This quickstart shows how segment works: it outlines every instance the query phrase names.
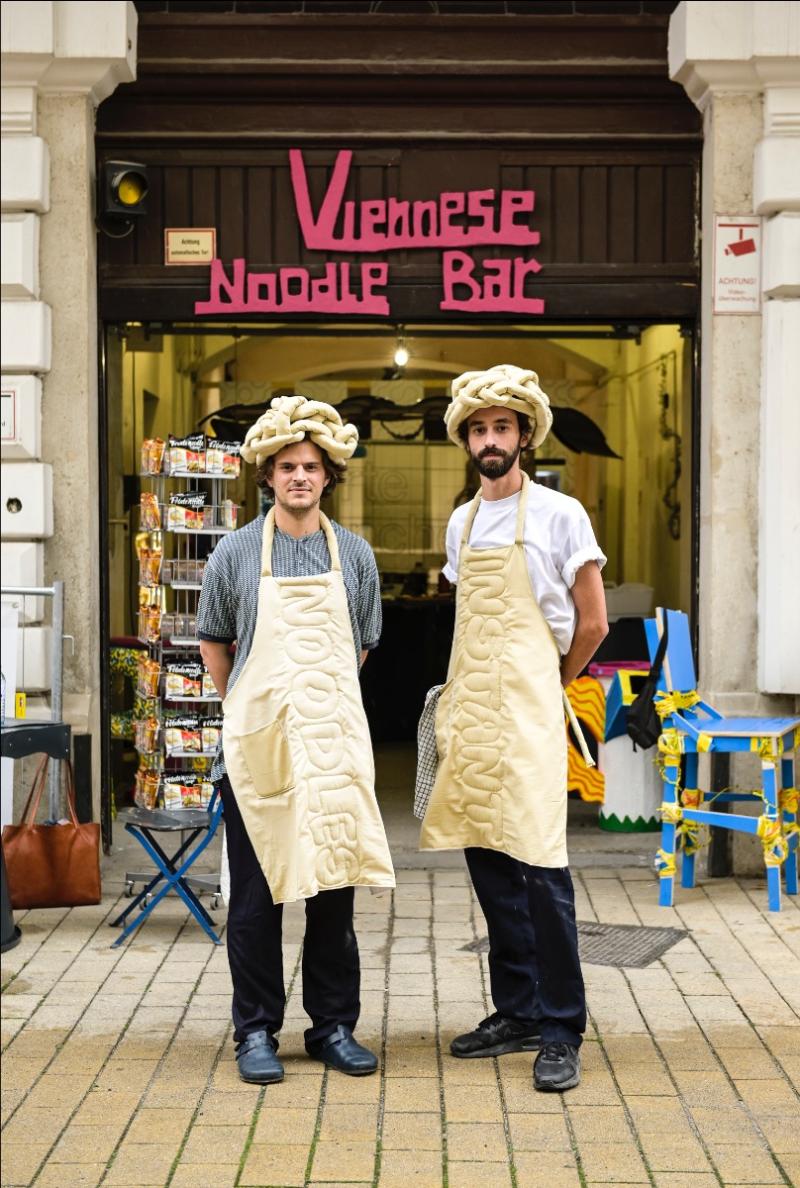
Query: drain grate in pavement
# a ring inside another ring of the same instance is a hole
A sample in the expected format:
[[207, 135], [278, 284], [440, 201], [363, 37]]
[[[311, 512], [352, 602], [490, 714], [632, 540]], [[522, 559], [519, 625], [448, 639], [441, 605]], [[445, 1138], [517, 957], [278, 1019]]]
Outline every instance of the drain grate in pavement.
[[[674, 945], [688, 934], [686, 930], [664, 927], [651, 927], [631, 925], [613, 925], [578, 921], [578, 931], [581, 960], [586, 963], [620, 967], [644, 968], [660, 957]], [[488, 952], [489, 944], [487, 936], [461, 947], [465, 951], [480, 953]]]

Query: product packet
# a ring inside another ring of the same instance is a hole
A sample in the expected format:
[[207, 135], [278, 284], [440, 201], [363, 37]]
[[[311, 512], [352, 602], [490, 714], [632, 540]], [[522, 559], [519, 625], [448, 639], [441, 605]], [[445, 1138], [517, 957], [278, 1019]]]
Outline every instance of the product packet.
[[154, 698], [158, 696], [159, 687], [160, 667], [159, 662], [141, 654], [137, 662], [137, 683], [136, 688], [139, 695], [146, 698]]
[[238, 477], [241, 463], [240, 454], [241, 442], [228, 442], [213, 438], [207, 438], [206, 457], [207, 473]]
[[160, 779], [160, 774], [157, 770], [147, 769], [139, 769], [135, 775], [134, 802], [138, 807], [149, 809], [155, 808], [157, 802]]
[[163, 775], [161, 787], [165, 809], [172, 810], [183, 808], [207, 808], [213, 793], [213, 784], [199, 773], [183, 772]]
[[153, 493], [143, 492], [140, 496], [140, 531], [152, 531], [161, 529], [161, 514], [157, 496]]
[[133, 724], [134, 728], [134, 742], [136, 750], [144, 754], [152, 754], [156, 749], [159, 725], [158, 719], [154, 717], [149, 717], [144, 719], [135, 720]]
[[159, 438], [143, 439], [140, 456], [141, 460], [140, 468], [142, 474], [157, 475], [162, 472], [165, 453], [165, 440]]
[[167, 757], [170, 757], [177, 753], [194, 752], [201, 752], [202, 748], [201, 725], [201, 719], [196, 715], [182, 715], [167, 717], [164, 724], [164, 738]]
[[219, 526], [231, 530], [235, 530], [237, 525], [238, 511], [238, 506], [232, 501], [227, 499], [222, 502], [220, 507], [221, 515], [221, 522]]
[[196, 662], [171, 662], [165, 665], [165, 699], [170, 700], [183, 700], [187, 698], [194, 698], [202, 696], [203, 667], [201, 663]]
[[169, 441], [169, 472], [173, 474], [178, 473], [187, 473], [194, 474], [206, 472], [206, 436], [202, 433], [197, 433], [181, 438], [170, 436]]
[[[159, 605], [152, 605], [148, 606], [140, 606], [138, 614], [138, 638], [144, 642], [155, 643], [159, 641], [161, 630], [161, 609]], [[145, 588], [141, 588], [141, 592], [147, 592]]]
[[201, 731], [202, 753], [209, 755], [215, 755], [218, 749], [221, 735], [223, 720], [221, 716], [204, 718], [201, 722]]
[[211, 675], [206, 671], [204, 671], [202, 677], [201, 696], [205, 698], [217, 698], [218, 694]]
[[161, 548], [141, 548], [139, 552], [139, 585], [147, 587], [157, 586], [160, 582], [163, 552]]
[[[206, 492], [179, 492], [170, 495], [170, 503], [166, 510], [167, 514], [167, 528], [171, 530], [180, 529], [197, 531], [204, 527], [204, 512], [207, 496]], [[209, 513], [213, 509], [208, 508]]]

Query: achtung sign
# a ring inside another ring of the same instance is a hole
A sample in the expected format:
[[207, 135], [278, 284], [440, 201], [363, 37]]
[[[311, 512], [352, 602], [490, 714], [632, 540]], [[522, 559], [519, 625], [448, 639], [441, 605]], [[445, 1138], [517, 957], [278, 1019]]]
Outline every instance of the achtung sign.
[[716, 215], [714, 227], [714, 257], [713, 312], [717, 314], [758, 314], [761, 309], [761, 218], [757, 216], [738, 216]]
[[216, 258], [216, 228], [165, 228], [165, 265], [200, 265], [209, 263]]

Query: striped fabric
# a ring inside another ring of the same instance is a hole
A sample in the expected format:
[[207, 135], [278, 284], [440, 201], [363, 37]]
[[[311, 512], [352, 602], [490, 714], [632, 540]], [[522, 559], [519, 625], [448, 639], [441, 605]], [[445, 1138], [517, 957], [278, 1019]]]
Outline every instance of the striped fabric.
[[[214, 642], [237, 643], [236, 655], [228, 686], [229, 692], [235, 683], [250, 652], [257, 614], [264, 516], [260, 515], [244, 527], [222, 538], [206, 564], [197, 616], [198, 639]], [[339, 549], [357, 663], [362, 649], [376, 648], [381, 633], [382, 619], [379, 575], [372, 550], [367, 541], [332, 521]], [[273, 575], [279, 578], [320, 574], [330, 571], [330, 557], [323, 530], [297, 539], [275, 527], [272, 556]], [[225, 771], [221, 747], [211, 771], [211, 780], [219, 780]]]

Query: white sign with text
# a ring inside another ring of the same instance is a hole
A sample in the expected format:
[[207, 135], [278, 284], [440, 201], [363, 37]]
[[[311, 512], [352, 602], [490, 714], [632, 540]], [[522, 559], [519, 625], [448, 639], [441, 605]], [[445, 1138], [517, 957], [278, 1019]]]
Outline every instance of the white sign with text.
[[738, 216], [716, 215], [714, 225], [713, 314], [758, 314], [761, 309], [761, 216]]

